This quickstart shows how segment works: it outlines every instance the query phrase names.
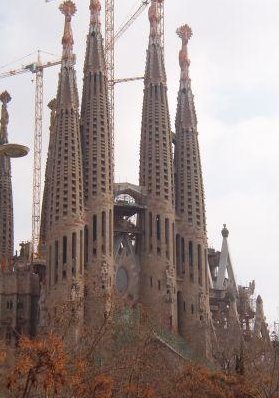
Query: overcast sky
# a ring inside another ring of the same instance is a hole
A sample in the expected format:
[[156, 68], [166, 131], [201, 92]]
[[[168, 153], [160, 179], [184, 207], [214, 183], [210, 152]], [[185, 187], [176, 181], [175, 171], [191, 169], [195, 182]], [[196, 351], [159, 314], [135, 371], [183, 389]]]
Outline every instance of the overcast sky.
[[[189, 44], [192, 85], [195, 97], [199, 126], [201, 151], [205, 186], [209, 245], [221, 249], [221, 225], [226, 222], [230, 232], [229, 241], [234, 267], [238, 282], [248, 284], [250, 280], [256, 279], [256, 291], [262, 295], [269, 322], [278, 318], [279, 295], [278, 291], [279, 273], [279, 180], [278, 176], [279, 164], [279, 0], [166, 0], [165, 12], [166, 32], [166, 63], [168, 78], [170, 111], [173, 127], [179, 78], [178, 53], [181, 43], [175, 33], [177, 27], [187, 22], [192, 28], [194, 35]], [[43, 61], [55, 60], [61, 55], [61, 35], [63, 28], [63, 17], [57, 8], [59, 4], [58, 0], [47, 3], [42, 0], [0, 0], [0, 73], [34, 61], [37, 55], [13, 62], [39, 49], [56, 55], [43, 55]], [[142, 99], [142, 82], [121, 84], [116, 87], [116, 181], [126, 181], [137, 183]], [[9, 106], [10, 114], [9, 141], [22, 143], [32, 147], [34, 118], [34, 85], [31, 73], [0, 80], [0, 92], [7, 89], [13, 98]], [[147, 15], [146, 10], [116, 45], [116, 77], [128, 77], [143, 75], [148, 35]], [[32, 184], [32, 151], [27, 158], [12, 160], [15, 218], [15, 243], [31, 238]], [[81, 94], [82, 68], [89, 19], [88, 0], [76, 0], [78, 11], [73, 21], [79, 90]], [[48, 139], [49, 112], [45, 105], [56, 95], [58, 67], [45, 71], [44, 148], [44, 163]], [[142, 0], [115, 0], [117, 27]]]

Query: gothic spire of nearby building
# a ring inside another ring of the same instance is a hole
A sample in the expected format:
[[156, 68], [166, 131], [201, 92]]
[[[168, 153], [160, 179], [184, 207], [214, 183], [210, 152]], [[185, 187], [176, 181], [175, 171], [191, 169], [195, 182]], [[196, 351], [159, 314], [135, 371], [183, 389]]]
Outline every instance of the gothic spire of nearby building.
[[182, 46], [179, 56], [179, 60], [181, 71], [176, 120], [175, 172], [176, 211], [177, 215], [176, 254], [176, 264], [177, 268], [179, 297], [178, 302], [178, 325], [180, 334], [192, 345], [200, 341], [199, 348], [205, 352], [208, 347], [206, 335], [202, 333], [198, 339], [193, 339], [193, 331], [204, 330], [203, 325], [209, 320], [209, 296], [207, 248], [206, 222], [205, 217], [204, 194], [197, 127], [197, 122], [193, 97], [189, 75], [189, 61], [187, 45], [192, 35], [192, 31], [188, 25], [184, 25], [176, 31], [182, 42]]
[[218, 270], [216, 281], [214, 284], [214, 288], [218, 290], [224, 290], [228, 284], [235, 297], [239, 296], [238, 295], [238, 290], [233, 267], [229, 250], [228, 242], [229, 232], [225, 223], [222, 230], [222, 236], [223, 238]]
[[167, 93], [166, 78], [164, 60], [159, 31], [159, 0], [152, 0], [149, 12], [150, 29], [149, 44], [147, 51], [144, 91], [140, 152], [140, 185], [146, 189], [147, 197], [147, 207], [142, 224], [146, 227], [145, 235], [142, 241], [141, 260], [141, 269], [142, 273], [140, 290], [141, 300], [145, 307], [162, 323], [171, 329], [176, 329], [176, 318], [175, 277], [174, 266], [175, 258], [173, 250], [174, 240], [174, 195], [173, 172], [172, 141]]
[[86, 299], [85, 304], [86, 318], [89, 322], [94, 318], [96, 328], [103, 324], [104, 316], [108, 311], [110, 293], [113, 287], [114, 272], [113, 265], [113, 168], [112, 145], [112, 132], [110, 123], [106, 69], [100, 18], [101, 5], [99, 0], [90, 0], [90, 22], [84, 67], [83, 91], [81, 111], [81, 137], [83, 161], [84, 194], [85, 206], [85, 251], [84, 255], [86, 271]]
[[74, 43], [71, 26], [71, 20], [76, 11], [74, 3], [70, 0], [63, 3], [59, 8], [65, 17], [65, 27], [62, 41], [63, 49], [62, 62], [56, 100], [56, 112], [52, 134], [52, 145], [48, 156], [51, 160], [51, 174], [49, 178], [48, 218], [47, 222], [48, 228], [46, 240], [47, 244], [47, 290], [50, 307], [56, 302], [61, 303], [65, 300], [82, 294], [83, 262], [83, 240], [84, 218], [83, 189], [79, 118], [79, 104], [74, 66], [73, 47]]
[[[13, 258], [14, 240], [13, 211], [13, 201], [11, 175], [11, 163], [9, 158], [5, 156], [0, 156], [0, 266], [3, 267], [11, 266], [12, 256]], [[11, 100], [9, 93], [5, 91], [0, 96], [0, 100], [2, 103], [0, 126], [0, 145], [7, 144], [8, 142], [8, 130], [9, 116], [7, 108], [7, 105]]]

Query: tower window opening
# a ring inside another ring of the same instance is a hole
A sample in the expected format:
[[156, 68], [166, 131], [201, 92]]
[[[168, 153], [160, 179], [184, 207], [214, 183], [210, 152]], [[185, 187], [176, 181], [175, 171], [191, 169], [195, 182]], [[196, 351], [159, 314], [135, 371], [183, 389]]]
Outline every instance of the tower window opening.
[[83, 268], [84, 255], [83, 252], [83, 230], [80, 230], [80, 255], [79, 268], [80, 274], [82, 274]]
[[93, 215], [93, 241], [96, 241], [97, 239], [97, 215]]
[[76, 259], [76, 239], [77, 241], [76, 236], [76, 232], [73, 232], [72, 235], [72, 259]]
[[49, 281], [48, 279], [49, 284], [49, 288], [51, 287], [51, 283], [52, 267], [52, 247], [50, 244], [49, 249], [49, 265], [48, 269], [49, 273], [48, 277]]
[[59, 257], [59, 253], [58, 249], [59, 249], [58, 241], [56, 239], [55, 244], [55, 284], [58, 280], [58, 265]]
[[67, 236], [63, 236], [63, 264], [66, 264], [67, 262]]
[[169, 257], [169, 243], [170, 239], [169, 232], [170, 234], [169, 227], [169, 220], [167, 217], [165, 220], [165, 235], [166, 251], [166, 255], [168, 259]]
[[153, 226], [152, 214], [150, 211], [149, 216], [149, 239], [150, 237], [149, 244], [149, 251], [152, 251], [152, 240], [153, 230], [152, 226]]
[[156, 220], [156, 224], [157, 240], [159, 240], [160, 242], [161, 238], [161, 222], [160, 217], [161, 216], [157, 215]]
[[102, 215], [102, 237], [105, 237], [106, 229], [106, 214], [103, 210]]
[[185, 274], [185, 239], [183, 238], [181, 238], [181, 253], [182, 269], [182, 273]]
[[204, 255], [205, 267], [204, 265], [205, 273], [205, 281], [206, 291], [208, 288], [208, 264], [207, 251], [208, 250], [204, 249]]
[[182, 271], [181, 262], [181, 246], [180, 248], [181, 242], [180, 236], [178, 233], [176, 236], [176, 259], [177, 271], [177, 275], [181, 275]]
[[173, 248], [173, 262], [175, 265], [175, 243], [174, 245], [175, 239], [175, 227], [173, 222], [172, 227], [172, 238], [173, 246], [172, 244]]
[[189, 243], [189, 266], [192, 267], [193, 267], [193, 243], [191, 240]]
[[201, 246], [202, 245], [198, 244], [198, 280], [200, 285], [202, 286], [202, 255]]
[[84, 228], [84, 257], [85, 265], [89, 264], [88, 263], [89, 256], [88, 251], [89, 235], [88, 227], [87, 224]]
[[109, 253], [111, 256], [112, 252], [112, 247], [113, 246], [112, 239], [113, 234], [112, 219], [112, 211], [110, 208], [109, 215]]

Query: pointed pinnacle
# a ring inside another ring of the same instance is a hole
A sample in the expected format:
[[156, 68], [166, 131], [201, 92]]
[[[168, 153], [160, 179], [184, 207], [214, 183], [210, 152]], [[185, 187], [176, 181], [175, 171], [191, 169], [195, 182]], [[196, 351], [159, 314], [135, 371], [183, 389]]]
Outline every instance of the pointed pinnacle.
[[223, 224], [223, 228], [224, 227], [221, 232], [222, 232], [222, 236], [225, 238], [228, 238], [229, 234], [229, 230], [227, 229], [226, 224]]
[[2, 92], [0, 96], [0, 100], [3, 104], [4, 106], [11, 101], [11, 97], [9, 93], [7, 91], [3, 91], [5, 92]]
[[148, 14], [150, 25], [150, 36], [154, 39], [159, 36], [159, 26], [160, 18], [158, 10], [158, 3], [162, 3], [162, 0], [151, 0], [151, 4], [149, 9]]
[[48, 108], [53, 111], [54, 110], [55, 110], [57, 105], [57, 101], [56, 98], [52, 99], [48, 104]]
[[72, 16], [76, 13], [76, 7], [74, 3], [70, 0], [67, 0], [59, 6], [59, 8], [62, 14], [65, 15], [65, 19], [64, 34], [62, 39], [63, 51], [62, 59], [65, 60], [71, 60], [73, 57], [73, 53], [72, 55], [74, 41], [72, 32], [71, 23]]
[[3, 91], [0, 96], [0, 100], [2, 103], [2, 108], [0, 124], [0, 145], [4, 144], [8, 142], [8, 137], [7, 128], [9, 121], [9, 113], [7, 109], [7, 104], [11, 101], [11, 97], [9, 93], [7, 91]]
[[91, 12], [91, 18], [90, 23], [92, 27], [99, 28], [101, 25], [100, 15], [101, 9], [101, 4], [99, 0], [90, 0], [90, 4], [89, 8]]
[[179, 57], [179, 62], [181, 70], [181, 81], [185, 83], [188, 79], [189, 81], [189, 71], [190, 61], [188, 55], [188, 49], [187, 47], [189, 39], [192, 37], [192, 32], [191, 28], [187, 25], [184, 25], [177, 29], [177, 33], [178, 35], [182, 40], [182, 49], [180, 50]]

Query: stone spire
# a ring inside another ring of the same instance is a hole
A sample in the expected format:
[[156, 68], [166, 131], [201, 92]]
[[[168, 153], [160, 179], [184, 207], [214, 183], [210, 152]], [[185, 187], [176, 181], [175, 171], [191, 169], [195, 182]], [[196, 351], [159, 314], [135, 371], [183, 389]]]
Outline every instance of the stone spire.
[[177, 34], [182, 40], [182, 48], [179, 55], [179, 60], [181, 71], [176, 120], [176, 142], [174, 163], [175, 167], [175, 184], [177, 225], [176, 244], [176, 260], [178, 283], [177, 287], [180, 298], [178, 305], [178, 322], [180, 334], [191, 344], [194, 349], [198, 349], [205, 355], [208, 348], [207, 334], [202, 332], [206, 330], [205, 324], [209, 319], [209, 295], [206, 222], [205, 217], [204, 194], [198, 137], [196, 116], [193, 97], [189, 75], [189, 61], [187, 45], [193, 33], [187, 24], [177, 30]]
[[256, 311], [255, 315], [254, 332], [257, 338], [261, 338], [266, 341], [270, 340], [268, 328], [266, 321], [266, 317], [265, 317], [263, 305], [263, 301], [260, 295], [258, 295], [256, 301]]
[[238, 289], [237, 285], [230, 253], [228, 243], [229, 231], [225, 223], [221, 232], [223, 238], [222, 245], [219, 262], [217, 275], [216, 280], [214, 283], [214, 288], [218, 290], [223, 290], [229, 287], [231, 292], [233, 293], [234, 297], [238, 298]]
[[84, 194], [85, 206], [85, 251], [84, 255], [86, 271], [86, 300], [85, 304], [86, 318], [89, 322], [94, 319], [94, 326], [99, 327], [103, 322], [104, 316], [108, 311], [110, 293], [113, 287], [113, 183], [112, 134], [109, 115], [107, 80], [103, 42], [101, 31], [100, 14], [101, 6], [99, 0], [90, 0], [90, 13], [91, 13], [84, 68], [83, 91], [81, 111], [81, 137], [83, 161]]
[[189, 71], [190, 61], [188, 55], [188, 42], [192, 36], [192, 30], [188, 25], [184, 25], [177, 30], [177, 35], [181, 38], [182, 42], [182, 47], [179, 54], [179, 62], [181, 70], [180, 85], [180, 98], [178, 102], [177, 118], [177, 122], [186, 129], [189, 128], [197, 128], [197, 121], [194, 102], [194, 99], [191, 88], [191, 81], [189, 75]]
[[178, 35], [182, 40], [182, 47], [179, 56], [181, 70], [180, 87], [178, 95], [178, 100], [176, 120], [176, 134], [177, 142], [175, 154], [176, 194], [176, 207], [177, 213], [189, 227], [201, 232], [201, 234], [206, 234], [206, 226], [203, 182], [198, 139], [197, 122], [193, 97], [189, 75], [189, 68], [190, 62], [188, 56], [187, 45], [188, 41], [192, 35], [192, 31], [187, 24], [177, 30]]
[[89, 32], [87, 37], [87, 41], [86, 54], [84, 68], [84, 78], [86, 78], [86, 72], [88, 76], [90, 70], [94, 73], [101, 72], [104, 76], [106, 71], [103, 43], [103, 38], [101, 32], [101, 26], [100, 17], [101, 5], [99, 0], [90, 0], [90, 21]]
[[84, 218], [83, 189], [79, 118], [79, 104], [73, 58], [73, 38], [71, 26], [71, 19], [77, 9], [72, 1], [65, 1], [60, 7], [61, 12], [65, 15], [65, 26], [63, 40], [63, 54], [56, 101], [56, 113], [53, 119], [51, 146], [48, 158], [52, 161], [48, 171], [47, 182], [48, 199], [47, 200], [48, 212], [46, 244], [47, 248], [47, 291], [49, 308], [61, 304], [65, 301], [83, 294], [82, 282], [83, 278], [83, 240]]
[[149, 11], [150, 33], [146, 64], [140, 151], [140, 185], [146, 189], [147, 195], [147, 207], [144, 217], [140, 222], [145, 225], [146, 231], [141, 249], [141, 269], [142, 273], [140, 291], [141, 301], [154, 317], [170, 329], [176, 329], [175, 271], [174, 264], [175, 260], [173, 251], [174, 239], [174, 193], [173, 170], [172, 141], [167, 93], [166, 78], [163, 51], [160, 43], [159, 30], [158, 0], [152, 0]]
[[[0, 156], [0, 267], [6, 267], [11, 266], [12, 256], [13, 258], [14, 240], [13, 211], [12, 184], [11, 179], [11, 163], [9, 158], [5, 156]], [[7, 105], [11, 100], [9, 93], [5, 91], [0, 96], [0, 101], [2, 102], [0, 134], [0, 145], [7, 144], [8, 142], [8, 130], [9, 116], [7, 108]]]
[[49, 133], [50, 131], [49, 141], [47, 163], [46, 162], [45, 180], [44, 191], [42, 204], [41, 217], [40, 234], [39, 249], [39, 253], [41, 257], [45, 257], [45, 248], [48, 230], [49, 229], [48, 220], [48, 213], [50, 209], [49, 206], [49, 189], [51, 180], [52, 172], [52, 167], [53, 163], [52, 160], [54, 149], [53, 145], [54, 137], [54, 132], [56, 116], [56, 98], [55, 98], [49, 102], [48, 106], [51, 111]]

